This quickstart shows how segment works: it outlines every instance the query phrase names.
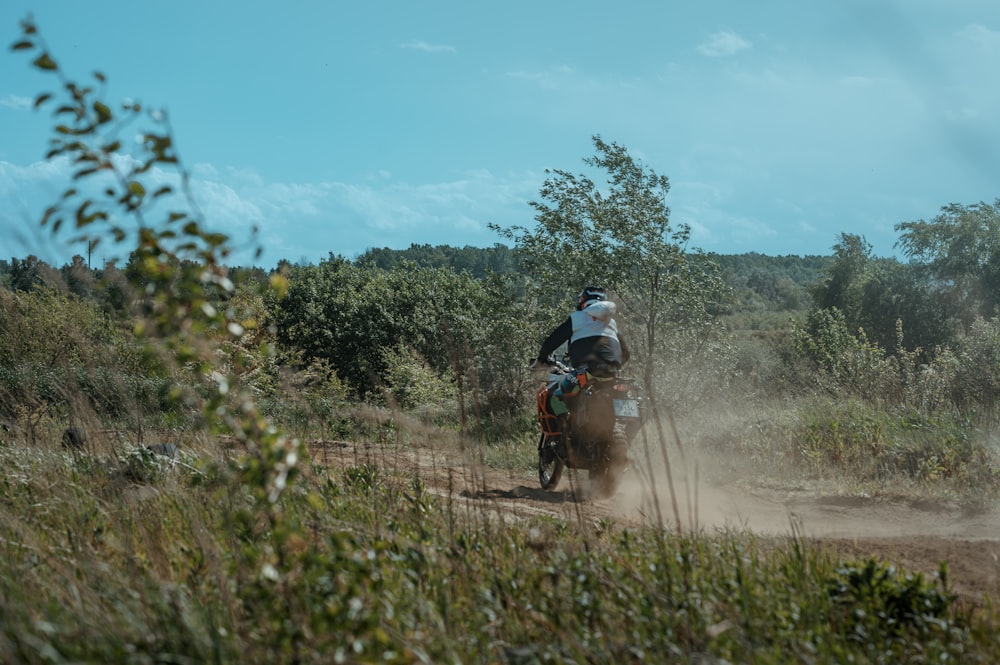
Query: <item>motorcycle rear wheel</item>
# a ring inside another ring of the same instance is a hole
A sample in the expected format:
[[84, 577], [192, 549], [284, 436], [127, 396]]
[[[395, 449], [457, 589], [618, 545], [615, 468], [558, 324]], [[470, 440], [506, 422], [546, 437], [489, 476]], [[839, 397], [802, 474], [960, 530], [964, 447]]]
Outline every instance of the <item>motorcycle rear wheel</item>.
[[617, 490], [628, 462], [628, 440], [622, 425], [616, 425], [609, 441], [605, 458], [594, 468], [590, 469], [589, 478], [592, 489], [596, 497], [601, 499], [613, 496]]
[[563, 459], [556, 453], [555, 446], [547, 438], [545, 434], [541, 434], [538, 450], [539, 458], [538, 468], [540, 485], [545, 490], [554, 490], [560, 481], [565, 464]]

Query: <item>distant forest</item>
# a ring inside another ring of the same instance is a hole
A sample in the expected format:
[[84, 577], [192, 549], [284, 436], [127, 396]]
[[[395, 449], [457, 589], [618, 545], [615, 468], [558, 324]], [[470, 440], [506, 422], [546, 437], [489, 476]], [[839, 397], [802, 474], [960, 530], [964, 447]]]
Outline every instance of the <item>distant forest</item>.
[[[811, 304], [809, 288], [823, 278], [824, 272], [834, 261], [834, 256], [772, 256], [751, 252], [731, 255], [708, 253], [704, 257], [718, 265], [725, 280], [732, 289], [733, 299], [728, 308], [729, 313], [806, 310]], [[503, 275], [518, 273], [521, 267], [513, 248], [499, 243], [486, 248], [468, 246], [456, 247], [445, 245], [413, 244], [407, 249], [374, 248], [368, 250], [352, 261], [356, 266], [381, 269], [388, 271], [410, 265], [421, 268], [447, 268], [482, 280], [491, 273]], [[51, 266], [33, 256], [21, 259], [0, 260], [0, 289], [29, 291], [41, 284], [54, 284], [56, 279], [74, 292], [74, 285], [91, 287], [92, 279], [82, 279], [81, 273], [90, 273], [99, 278], [109, 267], [90, 270], [82, 256], [63, 266]], [[261, 279], [267, 275], [263, 269], [238, 267], [233, 269], [234, 282], [243, 279]]]
[[[726, 281], [732, 289], [734, 298], [731, 312], [807, 310], [811, 303], [807, 289], [822, 279], [824, 272], [833, 262], [834, 256], [772, 256], [751, 252], [731, 255], [707, 253], [706, 258], [718, 264]], [[466, 271], [476, 278], [483, 278], [490, 272], [502, 274], [519, 272], [519, 264], [514, 250], [499, 243], [487, 249], [467, 246], [461, 248], [444, 245], [412, 244], [408, 249], [398, 250], [386, 248], [368, 250], [356, 259], [355, 264], [389, 270], [408, 262], [420, 267], [451, 268], [458, 272]]]

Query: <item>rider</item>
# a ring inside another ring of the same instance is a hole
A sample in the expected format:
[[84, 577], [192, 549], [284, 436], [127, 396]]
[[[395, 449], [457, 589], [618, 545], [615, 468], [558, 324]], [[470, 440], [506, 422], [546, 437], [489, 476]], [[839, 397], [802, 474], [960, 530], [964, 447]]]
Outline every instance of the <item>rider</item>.
[[613, 377], [630, 356], [628, 348], [618, 331], [614, 317], [617, 308], [614, 302], [608, 300], [606, 290], [602, 287], [588, 286], [577, 296], [577, 309], [542, 342], [536, 364], [548, 364], [550, 355], [561, 345], [568, 341], [570, 361], [575, 371], [569, 375], [550, 392], [547, 407], [562, 422], [568, 412], [566, 400], [571, 400], [581, 389], [581, 382], [593, 378], [600, 380]]

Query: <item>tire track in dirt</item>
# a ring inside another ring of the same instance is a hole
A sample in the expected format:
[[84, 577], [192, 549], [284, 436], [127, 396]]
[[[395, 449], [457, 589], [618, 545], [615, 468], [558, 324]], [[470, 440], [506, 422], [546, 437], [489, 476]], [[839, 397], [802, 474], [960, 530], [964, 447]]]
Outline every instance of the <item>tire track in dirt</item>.
[[768, 537], [799, 537], [847, 561], [872, 557], [926, 577], [936, 575], [942, 562], [947, 562], [949, 589], [974, 605], [983, 605], [985, 597], [1000, 598], [1000, 510], [993, 508], [973, 513], [948, 504], [819, 494], [799, 487], [734, 488], [674, 479], [672, 491], [665, 474], [644, 474], [630, 467], [617, 494], [609, 499], [575, 501], [576, 496], [586, 497], [586, 474], [569, 472], [555, 492], [540, 489], [534, 468], [514, 471], [491, 468], [474, 459], [469, 451], [333, 441], [308, 444], [316, 465], [331, 467], [371, 464], [423, 481], [426, 490], [440, 497], [466, 503], [470, 510], [487, 512], [503, 519], [542, 515], [584, 524], [595, 524], [604, 519], [635, 526], [661, 523], [675, 530], [678, 516], [683, 530], [751, 532]]

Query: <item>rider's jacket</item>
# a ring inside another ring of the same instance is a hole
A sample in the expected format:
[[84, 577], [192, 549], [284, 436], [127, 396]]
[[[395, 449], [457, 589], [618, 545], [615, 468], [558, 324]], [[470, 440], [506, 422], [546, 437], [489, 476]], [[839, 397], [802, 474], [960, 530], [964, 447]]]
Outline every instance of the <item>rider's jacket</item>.
[[593, 372], [600, 373], [602, 369], [615, 371], [629, 358], [628, 348], [619, 334], [614, 316], [616, 312], [616, 304], [610, 301], [596, 301], [581, 310], [575, 311], [547, 337], [541, 346], [538, 357], [540, 362], [544, 362], [559, 346], [568, 341], [570, 361], [575, 368], [580, 368], [585, 365]]

